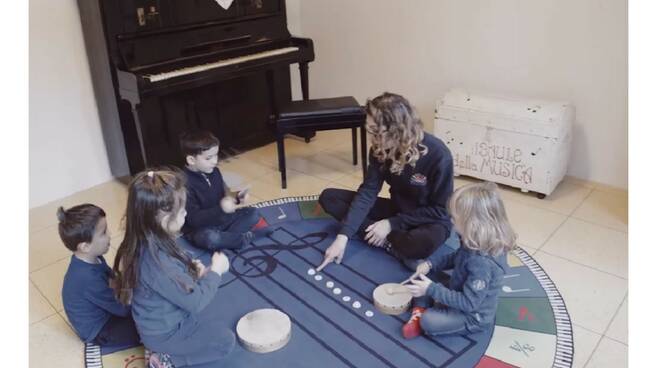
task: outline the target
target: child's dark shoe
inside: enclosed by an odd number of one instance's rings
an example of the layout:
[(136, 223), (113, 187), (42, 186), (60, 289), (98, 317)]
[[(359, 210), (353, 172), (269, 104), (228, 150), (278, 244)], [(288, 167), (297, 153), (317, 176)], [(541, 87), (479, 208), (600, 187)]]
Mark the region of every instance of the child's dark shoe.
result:
[(425, 308), (419, 307), (414, 307), (409, 321), (402, 326), (402, 333), (405, 339), (411, 339), (421, 335), (422, 331), (420, 324), (421, 317), (425, 310)]

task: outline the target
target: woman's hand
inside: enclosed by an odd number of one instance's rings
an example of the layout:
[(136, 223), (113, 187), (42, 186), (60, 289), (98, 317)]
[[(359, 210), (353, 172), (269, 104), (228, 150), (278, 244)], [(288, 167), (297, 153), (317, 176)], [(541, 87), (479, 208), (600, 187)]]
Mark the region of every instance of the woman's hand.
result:
[(421, 297), (425, 295), (428, 289), (432, 282), (426, 275), (420, 274), (418, 279), (410, 280), (411, 284), (404, 285), (410, 292), (414, 297)]
[(342, 260), (348, 240), (347, 235), (339, 234), (330, 246), (326, 249), (324, 261), (322, 263), (316, 270), (319, 272), (328, 264), (334, 260), (337, 264), (340, 264)]
[(229, 270), (229, 261), (227, 257), (224, 253), (220, 252), (215, 252), (212, 257), (210, 269), (215, 272), (219, 275), (223, 274)]
[(417, 275), (427, 275), (431, 270), (432, 266), (430, 262), (428, 261), (423, 261), (417, 265), (416, 272)]
[(383, 219), (372, 224), (366, 228), (366, 234), (365, 239), (370, 245), (378, 247), (382, 247), (386, 241), (387, 236), (391, 231), (391, 225), (388, 219)]
[(193, 263), (195, 265), (197, 272), (197, 278), (200, 279), (204, 277), (208, 271), (209, 269), (199, 260), (194, 258)]

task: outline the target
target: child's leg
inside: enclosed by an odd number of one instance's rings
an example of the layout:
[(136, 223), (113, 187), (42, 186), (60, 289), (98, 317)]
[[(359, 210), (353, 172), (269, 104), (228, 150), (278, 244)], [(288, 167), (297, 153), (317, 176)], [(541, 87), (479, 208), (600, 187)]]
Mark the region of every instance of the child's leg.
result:
[(183, 366), (208, 364), (219, 360), (230, 353), (236, 345), (236, 339), (232, 330), (219, 318), (212, 319), (208, 318), (202, 321), (194, 320), (189, 320), (182, 323), (177, 331), (166, 336), (145, 336), (144, 343), (151, 351), (168, 355), (175, 367)]
[(468, 316), (457, 310), (445, 307), (434, 307), (426, 310), (422, 315), (420, 323), (422, 329), (426, 334), (433, 335), (446, 335), (459, 334), (463, 335), (471, 332), (468, 328), (471, 322)]
[[(319, 203), (324, 210), (338, 221), (342, 221), (346, 215), (349, 209), (353, 199), (357, 193), (354, 191), (342, 189), (330, 188), (323, 190), (319, 198)], [(391, 199), (378, 197), (363, 222), (358, 229), (358, 235), (363, 238), (365, 229), (370, 225), (377, 221), (394, 216), (396, 212), (393, 207)]]
[(226, 249), (240, 249), (253, 238), (250, 230), (259, 222), (259, 216), (257, 210), (251, 207), (242, 208), (231, 214), (227, 214), (225, 219), (222, 225), (207, 228), (199, 230), (193, 233), (191, 237), (193, 244), (200, 248), (207, 249), (212, 251)]
[(130, 315), (126, 317), (121, 317), (112, 315), (95, 338), (93, 342), (103, 347), (128, 347), (140, 345), (140, 338), (135, 326), (133, 319)]
[(440, 224), (427, 224), (408, 230), (394, 230), (388, 235), (387, 239), (391, 243), (393, 252), (400, 258), (423, 259), (427, 258), (438, 249), (442, 247), (445, 242), (449, 239), (450, 234), (444, 226)]

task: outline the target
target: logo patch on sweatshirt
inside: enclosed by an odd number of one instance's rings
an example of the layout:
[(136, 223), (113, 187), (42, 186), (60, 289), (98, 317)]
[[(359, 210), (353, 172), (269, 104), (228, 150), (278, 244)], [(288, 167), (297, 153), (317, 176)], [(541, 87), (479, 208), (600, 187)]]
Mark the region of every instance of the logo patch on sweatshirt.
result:
[(420, 173), (416, 173), (411, 176), (410, 182), (412, 185), (421, 186), (425, 186), (427, 182), (427, 177)]

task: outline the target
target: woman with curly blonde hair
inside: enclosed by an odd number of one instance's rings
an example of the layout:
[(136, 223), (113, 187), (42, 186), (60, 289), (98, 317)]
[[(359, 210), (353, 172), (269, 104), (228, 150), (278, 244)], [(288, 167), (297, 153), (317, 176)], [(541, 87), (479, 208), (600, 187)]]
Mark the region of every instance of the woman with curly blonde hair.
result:
[[(370, 137), (371, 145), (367, 175), (357, 192), (332, 188), (322, 191), (319, 201), (325, 211), (341, 222), (342, 226), (335, 240), (326, 251), (320, 270), (332, 261), (340, 263), (349, 239), (357, 233), (370, 245), (385, 248), (404, 260), (426, 258), (447, 241), (451, 232), (451, 223), (446, 207), (447, 201), (453, 191), (453, 160), (450, 152), (441, 140), (423, 131), (423, 124), (415, 110), (405, 98), (399, 95), (387, 92), (366, 103), (367, 120), (366, 129)], [(391, 199), (379, 198), (378, 194), (384, 182), (389, 183)]]

